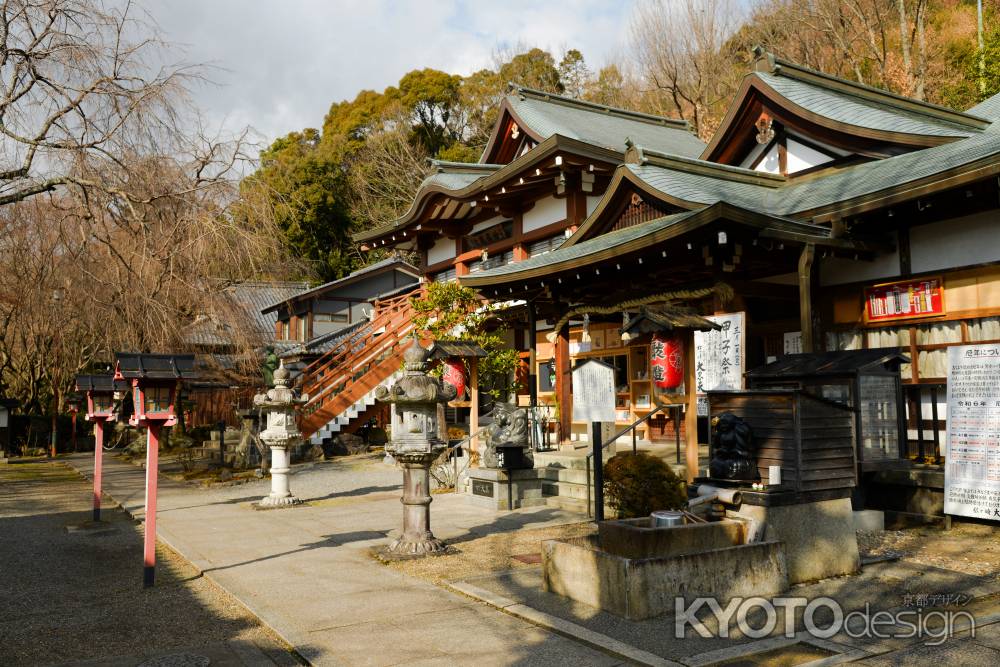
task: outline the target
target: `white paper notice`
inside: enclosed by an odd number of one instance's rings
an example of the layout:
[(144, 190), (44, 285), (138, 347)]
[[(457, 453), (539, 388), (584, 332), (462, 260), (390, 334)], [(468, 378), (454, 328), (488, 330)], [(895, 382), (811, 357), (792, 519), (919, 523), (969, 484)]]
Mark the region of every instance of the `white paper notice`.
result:
[(573, 421), (598, 422), (615, 422), (615, 371), (613, 367), (603, 362), (592, 359), (584, 362), (573, 369), (572, 373)]
[(958, 346), (948, 348), (947, 422), (944, 512), (948, 514), (1000, 520), (1000, 345), (982, 345)]

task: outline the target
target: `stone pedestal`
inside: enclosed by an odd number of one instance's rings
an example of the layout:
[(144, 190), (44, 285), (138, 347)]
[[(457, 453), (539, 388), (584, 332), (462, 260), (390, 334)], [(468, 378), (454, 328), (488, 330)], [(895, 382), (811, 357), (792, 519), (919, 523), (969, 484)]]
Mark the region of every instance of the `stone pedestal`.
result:
[(431, 501), (429, 469), (437, 455), (425, 454), (400, 454), (395, 457), (404, 474), (402, 503), (404, 507), (403, 533), (386, 548), (383, 555), (390, 558), (413, 558), (444, 553), (448, 547), (432, 534), (430, 524), (430, 505)]
[(850, 497), (776, 505), (750, 504), (745, 493), (744, 501), (738, 510), (728, 510), (727, 516), (756, 520), (764, 525), (764, 539), (784, 542), (789, 584), (794, 584), (856, 573), (860, 570), (860, 556), (856, 536)]
[(271, 466), (270, 470), (271, 476), (271, 493), (259, 502), (260, 507), (281, 507), (299, 504), (300, 500), (291, 494), (288, 476), (290, 470), (288, 449), (283, 446), (271, 446)]

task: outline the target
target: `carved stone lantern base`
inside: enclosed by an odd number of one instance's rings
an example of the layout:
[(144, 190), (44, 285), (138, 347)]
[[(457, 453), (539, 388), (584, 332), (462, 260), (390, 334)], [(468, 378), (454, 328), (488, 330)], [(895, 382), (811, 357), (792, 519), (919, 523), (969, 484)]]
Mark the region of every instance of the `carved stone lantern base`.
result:
[(386, 560), (396, 560), (417, 558), (448, 553), (449, 547), (442, 541), (434, 536), (430, 529), (430, 480), (429, 469), (443, 447), (432, 452), (408, 453), (396, 452), (395, 459), (404, 472), (403, 495), (401, 501), (404, 506), (403, 534), (382, 550), (378, 556)]

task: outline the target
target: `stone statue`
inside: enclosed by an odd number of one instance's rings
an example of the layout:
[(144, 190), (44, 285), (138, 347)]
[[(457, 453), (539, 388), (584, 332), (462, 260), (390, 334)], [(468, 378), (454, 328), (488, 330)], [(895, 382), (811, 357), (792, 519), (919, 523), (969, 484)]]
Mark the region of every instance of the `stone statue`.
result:
[(528, 410), (520, 409), (511, 404), (497, 402), (493, 412), (493, 422), (486, 430), (484, 447), (480, 454), (480, 466), (487, 468), (499, 468), (497, 447), (520, 447), (525, 449), (522, 468), (533, 468), (533, 460), (530, 449)]
[(713, 456), (709, 466), (710, 478), (729, 480), (757, 481), (759, 477), (755, 456), (756, 448), (751, 428), (745, 420), (727, 411), (712, 420), (713, 435), (712, 433)]

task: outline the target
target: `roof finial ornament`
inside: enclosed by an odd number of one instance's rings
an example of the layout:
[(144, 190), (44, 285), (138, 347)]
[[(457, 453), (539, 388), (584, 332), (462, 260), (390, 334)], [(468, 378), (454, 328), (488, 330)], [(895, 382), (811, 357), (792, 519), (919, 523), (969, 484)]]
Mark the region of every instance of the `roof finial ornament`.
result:
[(754, 56), (754, 70), (773, 73), (776, 71), (776, 65), (774, 55), (766, 50), (762, 45), (755, 45), (752, 49)]

